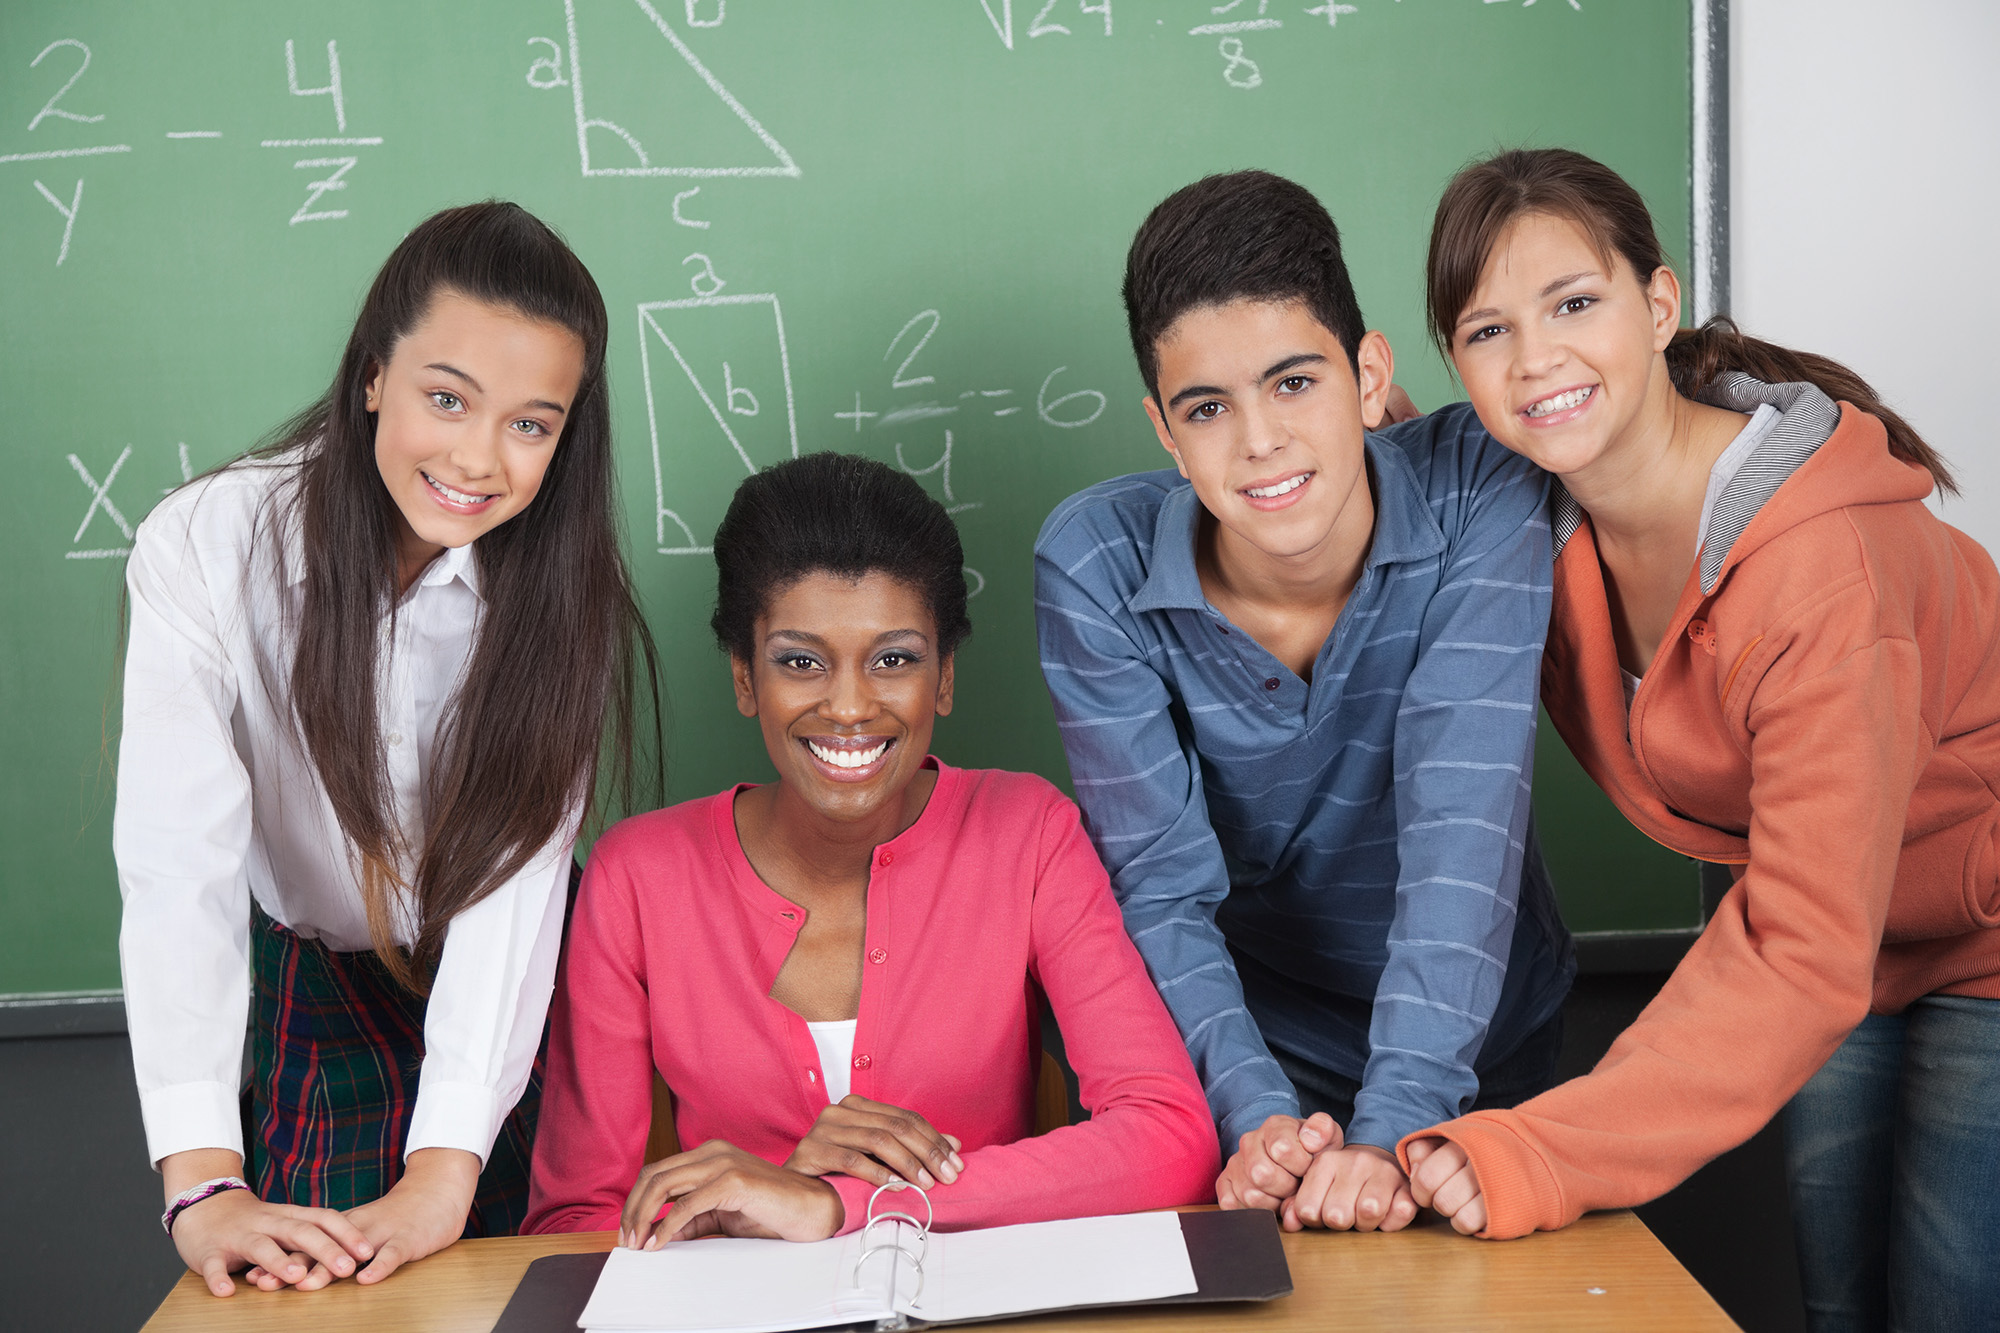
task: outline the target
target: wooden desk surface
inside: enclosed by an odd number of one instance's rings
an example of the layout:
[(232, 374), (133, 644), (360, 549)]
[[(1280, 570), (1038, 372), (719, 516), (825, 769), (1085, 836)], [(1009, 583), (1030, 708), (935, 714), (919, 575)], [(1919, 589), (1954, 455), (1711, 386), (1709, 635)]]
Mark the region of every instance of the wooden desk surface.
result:
[[(1700, 1332), (1738, 1328), (1630, 1211), (1590, 1215), (1566, 1230), (1503, 1243), (1478, 1242), (1458, 1236), (1435, 1219), (1394, 1235), (1315, 1232), (1288, 1234), (1283, 1240), (1295, 1288), (1289, 1298), (1243, 1307), (1192, 1306), (1141, 1312), (1116, 1310), (1013, 1321), (1025, 1333), (1162, 1333), (1227, 1326), (1262, 1333), (1295, 1330), (1468, 1330), (1512, 1328)], [(245, 1333), (310, 1329), (315, 1333), (490, 1333), (528, 1263), (542, 1255), (609, 1250), (614, 1236), (606, 1233), (464, 1241), (367, 1289), (345, 1281), (313, 1293), (263, 1293), (240, 1283), (235, 1297), (217, 1300), (190, 1274), (183, 1276), (141, 1333)]]

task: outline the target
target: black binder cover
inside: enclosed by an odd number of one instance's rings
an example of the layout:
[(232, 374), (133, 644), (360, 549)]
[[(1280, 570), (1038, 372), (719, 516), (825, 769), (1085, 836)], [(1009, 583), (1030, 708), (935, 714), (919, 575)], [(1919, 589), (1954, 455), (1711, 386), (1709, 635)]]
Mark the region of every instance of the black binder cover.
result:
[[(1293, 1288), (1274, 1214), (1259, 1209), (1182, 1213), (1179, 1217), (1198, 1291), (1134, 1304), (1145, 1305), (1267, 1300), (1289, 1294)], [(599, 1253), (548, 1256), (532, 1261), (492, 1333), (576, 1333), (578, 1321), (608, 1256)]]

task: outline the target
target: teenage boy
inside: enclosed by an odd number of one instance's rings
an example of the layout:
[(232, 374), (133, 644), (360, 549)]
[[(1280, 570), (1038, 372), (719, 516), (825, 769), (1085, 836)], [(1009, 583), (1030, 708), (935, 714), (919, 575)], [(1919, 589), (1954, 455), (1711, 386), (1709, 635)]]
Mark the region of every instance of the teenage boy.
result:
[(1392, 1150), (1402, 1136), (1478, 1107), (1512, 1105), (1552, 1085), (1573, 956), (1532, 832), (1529, 804), (1539, 665), (1550, 607), (1552, 558), (1543, 475), (1490, 438), (1465, 404), (1370, 434), (1392, 392), (1390, 344), (1362, 322), (1331, 217), (1303, 187), (1264, 172), (1209, 177), (1172, 195), (1148, 216), (1129, 252), (1123, 293), (1152, 425), (1177, 468), (1113, 479), (1079, 493), (1053, 511), (1036, 542), (1036, 606), (1043, 666), (1087, 827), (1111, 875), (1130, 932), (1188, 1043), (1230, 1158), (1216, 1186), (1221, 1204), (1276, 1209), (1286, 1225), (1398, 1229), (1417, 1211)]

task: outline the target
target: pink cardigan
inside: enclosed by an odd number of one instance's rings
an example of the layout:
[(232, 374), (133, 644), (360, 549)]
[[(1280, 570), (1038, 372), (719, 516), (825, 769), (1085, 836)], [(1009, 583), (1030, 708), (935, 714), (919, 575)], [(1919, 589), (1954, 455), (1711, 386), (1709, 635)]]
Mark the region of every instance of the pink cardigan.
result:
[[(853, 1093), (914, 1110), (963, 1141), (961, 1178), (930, 1190), (939, 1228), (968, 1228), (1162, 1207), (1210, 1200), (1219, 1159), (1215, 1129), (1183, 1043), (1126, 933), (1104, 872), (1069, 801), (1040, 777), (993, 770), (959, 770), (939, 763), (936, 790), (918, 821), (876, 851), (869, 889), (864, 970), (851, 1075)], [(804, 1020), (768, 995), (807, 913), (762, 883), (743, 854), (733, 821), (737, 789), (623, 821), (596, 843), (575, 910), (556, 996), (525, 1233), (613, 1229), (644, 1158), (655, 1066), (677, 1097), (677, 1135), (689, 1147), (718, 1137), (774, 1162), (785, 1161), (826, 1103), (816, 1049)], [(1042, 995), (1054, 1007), (1091, 1119), (1032, 1138)], [(857, 1178), (833, 1175), (847, 1212), (843, 1231), (858, 1227), (872, 1187)]]

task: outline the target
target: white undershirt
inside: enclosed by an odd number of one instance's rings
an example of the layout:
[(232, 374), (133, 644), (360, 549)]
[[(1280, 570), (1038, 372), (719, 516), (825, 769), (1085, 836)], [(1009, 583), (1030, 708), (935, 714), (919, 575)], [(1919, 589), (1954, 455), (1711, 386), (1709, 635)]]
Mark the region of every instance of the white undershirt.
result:
[(850, 1092), (853, 1050), (858, 1019), (812, 1022), (807, 1024), (818, 1052), (828, 1103), (836, 1105)]
[[(1764, 441), (1782, 414), (1770, 403), (1760, 404), (1745, 426), (1719, 456), (1711, 469), (1702, 507), (1694, 556), (1699, 560), (1701, 549), (1705, 545), (1716, 505), (1744, 463)], [(1642, 678), (1620, 667), (1626, 706), (1629, 712)]]

